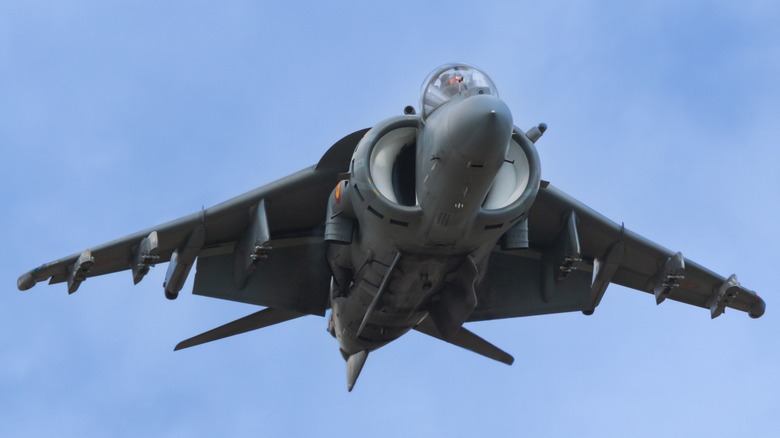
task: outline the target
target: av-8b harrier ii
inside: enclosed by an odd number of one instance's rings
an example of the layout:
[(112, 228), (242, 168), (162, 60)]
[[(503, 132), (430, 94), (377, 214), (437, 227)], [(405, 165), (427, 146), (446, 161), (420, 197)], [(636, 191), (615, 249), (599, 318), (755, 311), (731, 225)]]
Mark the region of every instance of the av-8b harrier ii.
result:
[(326, 316), (328, 329), (336, 339), (347, 364), (347, 387), (351, 391), (369, 353), (413, 329), (509, 365), (513, 357), (462, 326), (467, 322), (574, 311), (592, 314), (611, 282), (652, 294), (658, 304), (668, 299), (708, 309), (713, 319), (730, 307), (758, 318), (765, 312), (765, 303), (757, 294), (741, 286), (734, 275), (725, 278), (618, 225), (544, 181), (535, 144), (547, 129), (543, 123), (526, 131), (514, 126), (512, 115), (489, 76), (469, 65), (453, 64), (436, 69), (423, 83), (420, 114), (413, 107), (368, 129), (351, 133), (332, 146), (316, 165), (218, 205), (41, 266), (19, 277), (18, 288), (25, 291), (42, 281), (67, 284), (68, 293), (74, 293), (86, 278), (128, 269), (137, 284), (155, 264), (169, 262), (164, 284), (165, 296), (174, 300), (195, 265), (194, 294), (264, 306), (263, 310), (179, 343), (177, 350), (309, 315)]

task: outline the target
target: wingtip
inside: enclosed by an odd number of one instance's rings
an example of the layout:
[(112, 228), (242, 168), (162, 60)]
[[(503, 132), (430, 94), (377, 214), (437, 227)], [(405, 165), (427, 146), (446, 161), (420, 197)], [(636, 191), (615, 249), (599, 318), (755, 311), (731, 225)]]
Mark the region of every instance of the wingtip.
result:
[(503, 363), (504, 363), (510, 366), (513, 365), (515, 359), (514, 358), (514, 357), (508, 354), (503, 358), (501, 359), (504, 359), (499, 361)]
[(758, 301), (749, 309), (749, 316), (754, 319), (760, 318), (765, 313), (766, 305), (764, 300), (757, 296)]
[(173, 351), (177, 351), (200, 345), (209, 341), (203, 341), (198, 337), (202, 335), (198, 335), (198, 336), (191, 338), (184, 340), (180, 342), (175, 346)]
[(17, 282), (17, 286), (20, 291), (25, 291), (30, 289), (36, 285), (36, 281), (33, 276), (32, 271), (24, 274), (19, 277)]

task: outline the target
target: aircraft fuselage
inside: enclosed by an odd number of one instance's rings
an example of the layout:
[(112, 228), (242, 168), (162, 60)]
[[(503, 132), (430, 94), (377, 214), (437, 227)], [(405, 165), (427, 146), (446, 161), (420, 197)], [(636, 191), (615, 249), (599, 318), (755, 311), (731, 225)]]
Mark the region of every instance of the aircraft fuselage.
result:
[(497, 96), (480, 95), (456, 96), (425, 117), (410, 115), (385, 120), (368, 132), (355, 150), (348, 179), (341, 181), (331, 195), (325, 235), (330, 244), (328, 256), (332, 271), (330, 332), (337, 338), (344, 358), (374, 350), (396, 339), (430, 316), (443, 338), (450, 338), (468, 318), (477, 303), (475, 289), (485, 272), (490, 253), (504, 233), (516, 225), (521, 226), (539, 183), (538, 158), (532, 143), (522, 131), (514, 129), (510, 110)]

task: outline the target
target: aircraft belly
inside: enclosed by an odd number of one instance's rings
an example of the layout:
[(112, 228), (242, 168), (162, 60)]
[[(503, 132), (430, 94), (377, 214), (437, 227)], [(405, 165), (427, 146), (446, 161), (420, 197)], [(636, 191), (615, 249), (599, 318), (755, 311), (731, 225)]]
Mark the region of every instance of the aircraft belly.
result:
[(410, 255), (403, 254), (388, 280), (362, 331), (359, 331), (368, 310), (375, 299), (390, 264), (379, 260), (368, 261), (356, 274), (348, 296), (334, 298), (332, 303), (335, 328), (343, 350), (350, 354), (366, 349), (374, 350), (400, 337), (419, 323), (427, 314), (427, 305), (433, 297), (441, 291), (449, 274), (457, 270), (463, 262), (464, 257), (445, 257)]

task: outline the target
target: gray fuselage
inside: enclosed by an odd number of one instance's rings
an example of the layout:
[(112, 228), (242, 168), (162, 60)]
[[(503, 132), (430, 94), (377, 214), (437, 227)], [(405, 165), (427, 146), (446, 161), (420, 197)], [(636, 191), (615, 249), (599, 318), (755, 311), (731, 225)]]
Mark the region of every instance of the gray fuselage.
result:
[(367, 133), (356, 149), (350, 167), (349, 179), (340, 182), (330, 198), (325, 239), (330, 243), (328, 258), (332, 271), (330, 331), (338, 340), (345, 358), (364, 350), (374, 350), (398, 338), (430, 315), (443, 337), (450, 337), (467, 319), (476, 304), (475, 288), (485, 271), (491, 250), (506, 231), (523, 220), (538, 185), (539, 176), (536, 153), (531, 142), (513, 128), (511, 113), (505, 104), (495, 96), (482, 95), (453, 99), (437, 109), (425, 119), (415, 116), (396, 117), (380, 123)]

